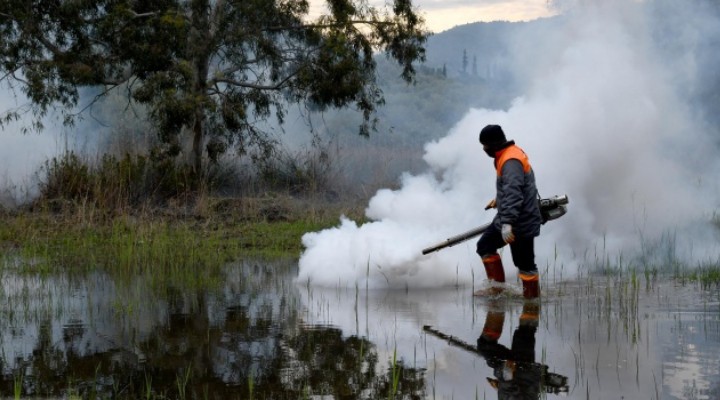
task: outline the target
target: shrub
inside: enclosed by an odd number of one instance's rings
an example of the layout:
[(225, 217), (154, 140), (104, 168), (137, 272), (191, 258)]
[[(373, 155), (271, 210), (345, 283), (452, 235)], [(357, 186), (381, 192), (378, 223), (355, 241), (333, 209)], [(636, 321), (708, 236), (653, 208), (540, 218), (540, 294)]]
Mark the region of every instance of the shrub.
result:
[(114, 209), (138, 206), (147, 202), (159, 203), (188, 194), (197, 188), (189, 167), (185, 167), (168, 160), (154, 160), (146, 156), (125, 154), (121, 159), (111, 155), (105, 155), (95, 162), (83, 159), (71, 151), (47, 161), (41, 169), (39, 175), (39, 202), (65, 200), (76, 202), (89, 203), (103, 209)]

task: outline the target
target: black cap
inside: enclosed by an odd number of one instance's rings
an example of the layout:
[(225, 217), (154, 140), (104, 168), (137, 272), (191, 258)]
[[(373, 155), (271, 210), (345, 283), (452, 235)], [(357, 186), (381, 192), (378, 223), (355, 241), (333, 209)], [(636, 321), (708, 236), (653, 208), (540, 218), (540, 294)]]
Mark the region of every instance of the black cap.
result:
[(486, 145), (499, 145), (503, 144), (507, 142), (505, 135), (502, 129), (499, 125), (486, 125), (481, 131), (479, 136), (479, 140), (481, 144)]

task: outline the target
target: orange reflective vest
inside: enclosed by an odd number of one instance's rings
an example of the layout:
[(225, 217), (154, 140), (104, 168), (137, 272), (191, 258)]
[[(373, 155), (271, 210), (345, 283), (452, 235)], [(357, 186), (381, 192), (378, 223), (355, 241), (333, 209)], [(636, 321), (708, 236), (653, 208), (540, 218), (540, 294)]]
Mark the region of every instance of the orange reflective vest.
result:
[(499, 151), (496, 155), (495, 164), (498, 178), (501, 174), (502, 168), (504, 163), (511, 159), (517, 159), (522, 163), (524, 172), (527, 173), (531, 171), (531, 167), (528, 156), (526, 154), (522, 149), (515, 145), (512, 145), (508, 147)]

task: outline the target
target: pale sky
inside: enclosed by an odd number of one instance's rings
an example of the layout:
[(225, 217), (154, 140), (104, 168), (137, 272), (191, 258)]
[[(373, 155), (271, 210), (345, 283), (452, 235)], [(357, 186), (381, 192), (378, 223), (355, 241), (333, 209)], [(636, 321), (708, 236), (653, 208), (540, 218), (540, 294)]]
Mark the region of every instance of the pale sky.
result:
[[(420, 9), (420, 13), (425, 19), (427, 28), (433, 32), (438, 33), (458, 25), (482, 21), (495, 21), (499, 20), (510, 21), (525, 21), (555, 15), (547, 0), (414, 0), (413, 4)], [(312, 14), (320, 13), (324, 6), (324, 0), (310, 0)], [(369, 0), (370, 4), (378, 6), (392, 1), (374, 0)]]

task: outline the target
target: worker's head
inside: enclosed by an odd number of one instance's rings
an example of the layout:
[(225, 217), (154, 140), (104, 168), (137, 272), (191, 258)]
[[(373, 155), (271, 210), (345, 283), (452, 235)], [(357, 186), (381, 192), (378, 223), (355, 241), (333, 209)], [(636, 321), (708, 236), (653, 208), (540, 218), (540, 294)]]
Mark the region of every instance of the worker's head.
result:
[(499, 150), (503, 148), (507, 141), (504, 133), (502, 129), (499, 125), (487, 125), (480, 131), (479, 140), (482, 145), (485, 152), (491, 157), (495, 157), (495, 153)]

